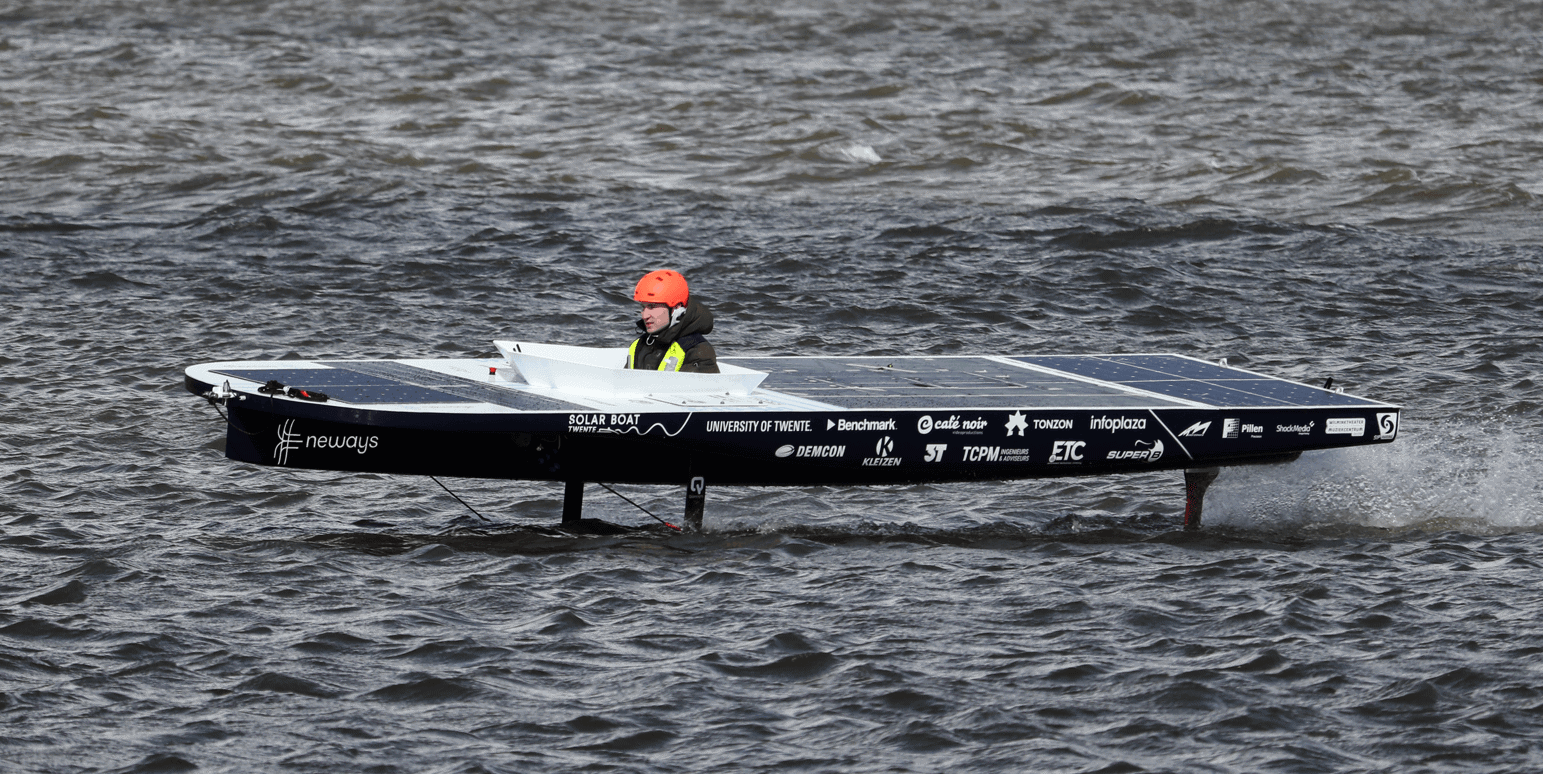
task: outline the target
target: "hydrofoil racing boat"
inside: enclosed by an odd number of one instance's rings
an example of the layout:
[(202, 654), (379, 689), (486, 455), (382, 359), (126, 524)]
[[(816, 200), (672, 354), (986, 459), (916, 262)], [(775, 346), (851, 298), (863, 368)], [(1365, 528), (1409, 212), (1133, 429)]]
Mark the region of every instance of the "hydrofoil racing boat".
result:
[(627, 349), (497, 341), (501, 358), (210, 362), (186, 368), (186, 389), (226, 409), (228, 459), (282, 468), (564, 482), (564, 523), (579, 522), (584, 482), (681, 485), (686, 489), (685, 522), (700, 529), (708, 485), (862, 485), (1108, 475), (1166, 469), (1186, 471), (1186, 528), (1199, 528), (1204, 491), (1221, 467), (1287, 461), (1308, 450), (1388, 443), (1398, 435), (1399, 406), (1176, 354), (896, 356), (778, 356), (721, 358), (718, 375), (624, 369)]

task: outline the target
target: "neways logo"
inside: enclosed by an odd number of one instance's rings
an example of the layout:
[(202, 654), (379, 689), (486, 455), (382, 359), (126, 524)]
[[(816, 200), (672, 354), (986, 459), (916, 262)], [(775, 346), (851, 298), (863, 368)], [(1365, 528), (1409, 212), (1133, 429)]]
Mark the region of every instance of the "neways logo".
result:
[(362, 454), (378, 447), (380, 443), (380, 436), (346, 435), (301, 435), (294, 431), (296, 419), (287, 419), (277, 427), (278, 442), (274, 448), (275, 465), (284, 466), (288, 464), (291, 451), (298, 449), (328, 449), (347, 450)]

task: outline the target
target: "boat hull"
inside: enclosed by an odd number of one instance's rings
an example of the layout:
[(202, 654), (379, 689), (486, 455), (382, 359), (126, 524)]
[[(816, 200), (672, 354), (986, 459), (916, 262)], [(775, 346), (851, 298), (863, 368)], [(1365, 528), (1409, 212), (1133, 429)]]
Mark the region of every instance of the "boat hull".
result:
[[(186, 387), (201, 396), (230, 383), (226, 453), (233, 460), (283, 468), (524, 480), (653, 483), (703, 481), (736, 485), (892, 484), (1106, 475), (1251, 464), (1291, 458), (1304, 451), (1385, 443), (1397, 436), (1399, 407), (1177, 356), (1096, 356), (1094, 361), (1028, 362), (1033, 368), (989, 357), (983, 366), (966, 358), (910, 358), (901, 363), (860, 358), (744, 358), (742, 366), (769, 371), (768, 384), (746, 395), (703, 396), (587, 394), (499, 381), (499, 361), (342, 361), (331, 363), (213, 363), (189, 368)], [(1087, 375), (1090, 369), (1111, 377), (1110, 363), (1195, 372), (1208, 387), (1173, 383), (1156, 392), (1149, 374), (1132, 374), (1124, 382)], [(279, 378), (330, 396), (320, 401), (258, 390), (256, 385)], [(1219, 386), (1248, 395), (1218, 401)]]

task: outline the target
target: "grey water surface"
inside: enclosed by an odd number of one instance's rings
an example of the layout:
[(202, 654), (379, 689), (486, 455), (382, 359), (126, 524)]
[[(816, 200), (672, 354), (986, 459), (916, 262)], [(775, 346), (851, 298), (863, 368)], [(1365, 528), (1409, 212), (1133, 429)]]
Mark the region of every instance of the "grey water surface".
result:
[[(934, 2), (715, 0), (584, 2), (50, 2), (0, 3), (0, 697), (0, 772), (1528, 772), (1543, 769), (1543, 514), (1539, 310), (1543, 303), (1543, 5), (1531, 2)], [(495, 337), (614, 347), (630, 339), (635, 278), (660, 266), (683, 271), (720, 321), (712, 340), (723, 354), (1179, 352), (1405, 405), (1398, 442), (1222, 473), (1198, 535), (1179, 531), (1180, 475), (860, 488), (713, 489), (702, 535), (557, 533), (560, 486), (448, 479), (484, 523), (427, 478), (271, 470), (225, 461), (221, 418), (182, 387), (182, 368), (212, 359), (492, 357)], [(586, 515), (629, 526), (654, 522), (594, 485)], [(678, 486), (618, 488), (656, 514), (680, 511)]]

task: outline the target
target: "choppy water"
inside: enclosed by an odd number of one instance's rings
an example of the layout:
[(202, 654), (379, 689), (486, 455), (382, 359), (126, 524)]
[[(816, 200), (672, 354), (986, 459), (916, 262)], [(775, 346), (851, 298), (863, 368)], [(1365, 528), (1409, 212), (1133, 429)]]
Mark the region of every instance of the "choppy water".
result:
[[(925, 3), (919, 2), (381, 3), (20, 3), (0, 14), (0, 744), (0, 770), (34, 772), (294, 771), (576, 771), (1519, 772), (1543, 769), (1543, 626), (1538, 623), (1543, 510), (1539, 368), (1543, 87), (1538, 3)], [(719, 318), (718, 350), (737, 354), (1172, 351), (1217, 359), (1407, 405), (1402, 435), (1391, 447), (1306, 455), (1292, 466), (1227, 470), (1210, 494), (1203, 534), (1178, 532), (1179, 476), (902, 487), (714, 490), (703, 535), (568, 536), (554, 531), (561, 491), (543, 483), (450, 481), (492, 524), (481, 523), (428, 479), (275, 471), (225, 462), (220, 419), (180, 387), (186, 364), (233, 358), (491, 356), (493, 337), (614, 345), (629, 335), (631, 282), (659, 265), (682, 269)], [(587, 515), (643, 526), (648, 517), (592, 486)], [(656, 513), (680, 509), (673, 487), (622, 489)]]

